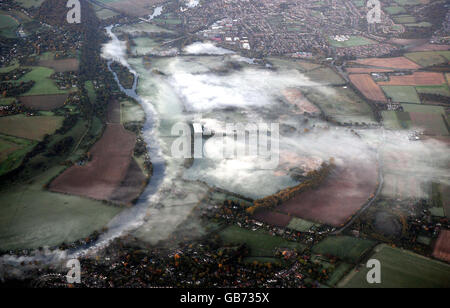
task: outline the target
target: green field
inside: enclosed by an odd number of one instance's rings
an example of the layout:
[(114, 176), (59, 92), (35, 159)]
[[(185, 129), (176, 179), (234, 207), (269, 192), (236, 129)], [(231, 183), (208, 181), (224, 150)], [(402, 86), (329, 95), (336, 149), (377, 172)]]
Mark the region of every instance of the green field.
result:
[(268, 263), (280, 265), (283, 265), (283, 261), (282, 260), (278, 258), (262, 257), (247, 257), (249, 258), (244, 258), (244, 262), (249, 264), (252, 263), (266, 264)]
[(26, 154), (33, 149), (36, 144), (36, 142), (20, 138), (12, 137), (10, 136), (0, 135), (0, 175), (7, 173), (15, 169), (20, 166)]
[(397, 6), (391, 6), (389, 7), (385, 7), (384, 10), (389, 14), (394, 15), (406, 13), (406, 11), (403, 7)]
[(18, 3), (25, 8), (36, 8), (40, 7), (45, 0), (13, 0)]
[(298, 231), (302, 232), (306, 232), (310, 230), (312, 226), (318, 226), (317, 224), (298, 218), (294, 217), (292, 219), (287, 227), (288, 228)]
[(420, 52), (406, 53), (405, 56), (411, 60), (424, 67), (432, 66), (442, 64), (448, 63), (449, 60), (450, 62), (450, 51), (428, 51), (424, 52)]
[(59, 245), (64, 242), (70, 243), (76, 240), (85, 238), (97, 230), (101, 230), (116, 215), (120, 212), (120, 208), (106, 205), (101, 202), (74, 196), (54, 193), (43, 190), (43, 186), (62, 171), (65, 167), (55, 167), (43, 173), (33, 179), (31, 184), (14, 186), (0, 193), (0, 250), (23, 249), (34, 249), (39, 247)]
[(3, 14), (0, 14), (0, 29), (12, 27), (16, 27), (17, 29), (18, 24), (11, 16)]
[(394, 0), (395, 2), (401, 6), (411, 6), (421, 4), (421, 1), (419, 0)]
[(92, 80), (91, 82), (90, 80), (85, 82), (85, 88), (88, 93), (89, 101), (90, 99), (91, 104), (95, 104), (96, 102), (97, 97), (94, 86)]
[(292, 59), (287, 60), (282, 58), (274, 57), (269, 57), (268, 60), (273, 66), (282, 69), (296, 69), (302, 72), (306, 72), (314, 70), (323, 67), (322, 65), (311, 62), (310, 62), (303, 60), (290, 60)]
[(381, 288), (450, 288), (450, 265), (421, 256), (410, 252), (384, 245), (380, 245), (375, 250), (375, 254), (370, 258), (381, 261), (381, 284), (369, 284), (366, 278), (368, 270), (363, 264), (360, 270), (354, 270), (343, 280), (339, 283), (339, 287), (352, 288), (364, 288), (368, 287)]
[(9, 105), (15, 102), (16, 99), (12, 97), (13, 98), (0, 98), (0, 106), (4, 106)]
[(382, 111), (383, 125), (386, 129), (397, 130), (408, 128), (410, 125), (410, 123), (401, 123), (396, 115), (400, 112), (392, 111)]
[(182, 20), (177, 18), (170, 18), (164, 19), (160, 18), (156, 18), (152, 20), (154, 22), (161, 25), (178, 25), (182, 24)]
[(26, 82), (31, 80), (35, 81), (35, 85), (27, 92), (23, 96), (36, 95), (49, 95), (62, 94), (66, 94), (69, 92), (66, 90), (59, 90), (52, 79), (49, 78), (54, 72), (53, 70), (48, 68), (42, 67), (32, 67), (32, 71), (23, 76), (18, 82)]
[(318, 87), (316, 88), (305, 88), (304, 91), (306, 98), (316, 105), (328, 116), (342, 123), (355, 123), (357, 122), (374, 123), (374, 117), (372, 111), (367, 103), (358, 96), (352, 89), (348, 88), (337, 87), (333, 88)]
[(337, 257), (345, 261), (353, 264), (358, 262), (368, 251), (375, 246), (375, 242), (368, 240), (356, 238), (345, 236), (340, 236), (336, 237), (329, 237), (313, 247), (312, 251), (314, 254), (329, 255)]
[(274, 257), (277, 248), (283, 248), (296, 249), (301, 252), (305, 248), (303, 244), (288, 241), (280, 237), (271, 235), (263, 231), (254, 231), (248, 230), (234, 226), (230, 226), (219, 233), (225, 244), (247, 244), (250, 249), (250, 253), (251, 257)]
[(408, 27), (414, 27), (425, 28), (432, 27), (432, 24), (428, 22), (420, 22), (418, 23), (405, 23), (404, 25)]
[(385, 92), (386, 96), (390, 97), (394, 102), (405, 103), (413, 103), (420, 104), (421, 102), (419, 97), (414, 86), (382, 86), (383, 91)]
[(352, 1), (356, 7), (361, 7), (365, 6), (366, 2), (363, 0), (352, 0)]
[(20, 67), (20, 66), (15, 60), (15, 62), (8, 66), (0, 67), (0, 73), (7, 73), (12, 71)]
[(349, 40), (340, 42), (335, 40), (331, 38), (329, 38), (329, 42), (332, 46), (340, 48), (350, 47), (375, 44), (375, 42), (371, 40), (361, 36), (350, 36)]
[(399, 24), (414, 23), (416, 22), (416, 18), (414, 16), (408, 15), (399, 15), (394, 17), (393, 16), (394, 21)]
[(445, 114), (445, 108), (441, 106), (422, 105), (412, 104), (402, 104), (403, 110), (406, 112), (412, 112), (423, 113), (440, 115)]
[(46, 134), (51, 135), (62, 125), (64, 118), (59, 116), (39, 116), (27, 117), (23, 115), (13, 115), (15, 116), (0, 117), (0, 133), (2, 134), (33, 140), (41, 141)]
[(19, 25), (15, 19), (8, 15), (0, 14), (0, 36), (3, 36), (7, 38), (15, 38), (16, 36), (16, 31)]
[(346, 81), (340, 76), (331, 69), (327, 67), (322, 67), (306, 72), (304, 75), (313, 81), (318, 83), (322, 85), (342, 85), (346, 84)]
[(336, 286), (337, 283), (354, 267), (354, 265), (342, 262), (340, 262), (335, 268), (332, 272), (329, 278), (326, 283), (328, 286), (332, 287)]
[(433, 86), (416, 86), (416, 90), (418, 93), (427, 94), (434, 94), (444, 96), (450, 96), (450, 91), (448, 86), (446, 85), (435, 85)]

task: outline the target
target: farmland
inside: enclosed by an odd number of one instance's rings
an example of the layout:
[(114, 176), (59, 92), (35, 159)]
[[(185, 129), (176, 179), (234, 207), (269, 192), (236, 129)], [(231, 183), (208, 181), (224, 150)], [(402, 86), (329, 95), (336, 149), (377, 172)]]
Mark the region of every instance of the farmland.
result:
[(16, 37), (16, 29), (17, 31), (19, 25), (15, 19), (8, 15), (2, 14), (0, 14), (0, 36), (3, 36), (7, 38), (12, 38)]
[(306, 232), (310, 230), (313, 226), (321, 226), (319, 225), (314, 223), (295, 217), (294, 216), (287, 227), (294, 230), (302, 232)]
[(124, 1), (112, 0), (99, 0), (108, 7), (113, 9), (113, 10), (133, 16), (145, 16), (152, 15), (153, 11), (152, 7), (161, 3), (165, 1), (157, 0), (128, 0)]
[(61, 126), (63, 121), (63, 117), (55, 116), (38, 116), (28, 117), (21, 115), (15, 115), (17, 116), (12, 116), (0, 118), (0, 133), (4, 134), (37, 141), (42, 140), (44, 136), (48, 134), (52, 134)]
[(284, 96), (289, 103), (292, 104), (297, 107), (298, 111), (298, 113), (303, 114), (306, 112), (310, 114), (319, 114), (320, 110), (314, 105), (309, 102), (303, 95), (300, 90), (292, 89), (286, 89), (283, 93)]
[(316, 190), (307, 191), (299, 195), (279, 206), (277, 210), (283, 213), (315, 222), (328, 224), (337, 227), (342, 225), (364, 205), (375, 191), (377, 187), (377, 170), (375, 160), (372, 163), (360, 161), (352, 161), (350, 166), (350, 162), (346, 162), (343, 166), (339, 166), (333, 175), (328, 176), (324, 183)]
[(379, 67), (383, 68), (402, 69), (408, 69), (413, 70), (418, 69), (421, 67), (419, 65), (407, 58), (403, 57), (397, 57), (393, 58), (372, 58), (356, 60), (351, 63), (353, 63), (362, 65)]
[(273, 236), (263, 231), (254, 231), (248, 230), (234, 226), (229, 226), (218, 234), (226, 244), (240, 244), (244, 243), (248, 245), (251, 257), (274, 257), (277, 249), (295, 249), (301, 253), (305, 248), (302, 244), (285, 240), (281, 237)]
[(20, 102), (25, 106), (31, 109), (47, 111), (59, 108), (63, 106), (68, 98), (68, 94), (61, 94), (59, 95), (32, 95), (19, 97)]
[(15, 0), (15, 2), (17, 2), (22, 6), (26, 8), (30, 8), (34, 7), (35, 8), (40, 7), (44, 0)]
[(386, 98), (383, 92), (377, 84), (373, 80), (370, 75), (366, 74), (353, 74), (349, 76), (349, 77), (352, 82), (355, 86), (367, 99), (375, 101), (379, 101), (386, 102)]
[(408, 15), (399, 15), (394, 17), (394, 21), (397, 23), (404, 24), (410, 23), (414, 23), (416, 21), (415, 17)]
[(354, 91), (348, 88), (347, 89), (339, 88), (333, 88), (333, 96), (327, 95), (319, 89), (327, 90), (323, 88), (318, 88), (316, 89), (306, 89), (304, 92), (305, 96), (309, 101), (317, 106), (328, 116), (339, 122), (346, 122), (353, 123), (358, 122), (373, 123), (374, 119), (373, 113), (369, 106), (364, 100), (360, 99)]
[(0, 195), (0, 250), (23, 249), (27, 248), (33, 249), (47, 245), (51, 246), (58, 245), (64, 242), (70, 243), (82, 238), (86, 238), (95, 231), (101, 231), (113, 217), (119, 213), (121, 209), (103, 204), (100, 202), (73, 196), (53, 193), (43, 190), (44, 185), (63, 170), (63, 167), (55, 167), (34, 178), (31, 184), (22, 184), (10, 187)]
[(419, 0), (395, 0), (396, 3), (401, 6), (412, 6), (420, 4), (422, 2)]
[(390, 97), (394, 102), (407, 103), (413, 103), (420, 104), (421, 102), (419, 97), (417, 94), (415, 87), (411, 86), (383, 86), (381, 87), (386, 94), (386, 96)]
[(450, 60), (450, 51), (426, 51), (424, 52), (420, 52), (406, 53), (405, 56), (409, 59), (424, 67), (432, 66), (442, 64), (448, 63)]
[(443, 120), (442, 115), (435, 114), (431, 113), (411, 112), (410, 113), (411, 120), (413, 127), (417, 127), (423, 129), (425, 134), (443, 136), (449, 135), (449, 132)]
[(109, 200), (115, 191), (119, 186), (125, 177), (130, 164), (132, 152), (135, 145), (135, 135), (125, 130), (121, 125), (115, 124), (108, 124), (103, 136), (94, 146), (90, 152), (92, 159), (83, 166), (73, 166), (56, 179), (50, 186), (51, 190), (57, 192), (83, 196), (99, 200)]
[(351, 74), (364, 74), (382, 72), (391, 72), (394, 71), (390, 69), (374, 68), (370, 67), (366, 68), (360, 67), (349, 67), (345, 69), (347, 70), (346, 71)]
[(24, 139), (7, 136), (0, 135), (0, 175), (5, 174), (19, 167), (22, 162), (24, 157), (28, 152), (32, 150), (36, 143), (32, 141)]
[(321, 65), (316, 63), (300, 60), (288, 60), (276, 57), (271, 57), (267, 59), (273, 64), (271, 65), (273, 65), (277, 67), (286, 69), (287, 68), (294, 68), (302, 72), (306, 72), (314, 70), (322, 67)]
[(417, 86), (416, 89), (417, 92), (423, 94), (432, 94), (446, 96), (450, 96), (450, 91), (447, 85), (443, 84), (445, 85), (426, 86)]
[(69, 59), (53, 60), (43, 60), (39, 61), (39, 66), (46, 67), (52, 69), (56, 72), (71, 72), (78, 71), (79, 67), (79, 63), (78, 59), (70, 58)]
[(0, 106), (4, 106), (9, 105), (15, 102), (17, 100), (14, 98), (0, 98)]
[(342, 260), (354, 264), (361, 260), (361, 258), (375, 246), (375, 242), (368, 240), (356, 238), (345, 236), (338, 236), (336, 237), (328, 237), (318, 244), (314, 245), (312, 252), (315, 254), (328, 255), (337, 257)]
[(345, 80), (336, 73), (331, 69), (327, 67), (321, 67), (316, 69), (307, 72), (307, 73), (304, 74), (313, 81), (317, 82), (323, 85), (341, 85), (345, 84)]
[(450, 262), (450, 231), (448, 230), (442, 230), (437, 241), (433, 252), (433, 256), (438, 259), (448, 262)]
[(411, 75), (397, 76), (390, 76), (390, 81), (386, 82), (379, 82), (379, 85), (386, 86), (386, 85), (393, 86), (406, 86), (410, 85), (414, 86), (427, 85), (441, 85), (446, 83), (445, 77), (442, 73), (426, 72), (415, 72)]
[(286, 214), (280, 213), (274, 211), (266, 210), (261, 210), (256, 213), (255, 212), (254, 218), (260, 221), (273, 225), (283, 227), (287, 227), (290, 222), (292, 218)]
[(436, 44), (424, 43), (424, 44), (407, 49), (411, 52), (430, 51), (445, 51), (450, 49), (450, 46), (448, 45), (442, 45)]
[(50, 95), (63, 94), (67, 94), (68, 91), (64, 90), (59, 90), (56, 86), (54, 82), (50, 77), (54, 72), (53, 70), (48, 68), (42, 67), (33, 67), (31, 72), (28, 73), (17, 82), (25, 82), (33, 80), (37, 83), (31, 88), (31, 90), (24, 94), (24, 96), (31, 95)]
[(381, 284), (368, 284), (366, 278), (368, 269), (362, 266), (359, 270), (355, 270), (351, 273), (339, 283), (339, 287), (352, 288), (370, 287), (393, 288), (405, 287), (412, 288), (427, 288), (442, 287), (446, 288), (450, 287), (450, 265), (440, 262), (403, 250), (384, 245), (380, 245), (375, 249), (375, 253), (370, 258), (380, 260), (382, 266), (382, 280)]
[(371, 40), (364, 37), (358, 36), (351, 36), (348, 40), (344, 41), (337, 41), (331, 38), (329, 40), (330, 44), (335, 47), (349, 47), (366, 45), (370, 45), (375, 43), (375, 42)]
[(403, 7), (399, 6), (391, 6), (389, 7), (385, 7), (384, 10), (391, 15), (401, 14), (406, 13), (406, 11)]

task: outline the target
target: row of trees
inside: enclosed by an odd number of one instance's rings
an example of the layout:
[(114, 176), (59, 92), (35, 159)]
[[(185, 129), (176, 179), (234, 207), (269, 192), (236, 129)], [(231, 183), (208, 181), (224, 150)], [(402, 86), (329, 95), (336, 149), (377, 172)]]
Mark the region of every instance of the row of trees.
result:
[(273, 208), (293, 198), (297, 195), (308, 190), (317, 188), (321, 184), (334, 168), (335, 166), (333, 157), (331, 158), (329, 163), (323, 163), (320, 169), (309, 172), (307, 176), (308, 180), (305, 181), (296, 186), (287, 188), (273, 195), (260, 199), (254, 201), (254, 206), (247, 208), (247, 213), (252, 215), (258, 210), (264, 208)]

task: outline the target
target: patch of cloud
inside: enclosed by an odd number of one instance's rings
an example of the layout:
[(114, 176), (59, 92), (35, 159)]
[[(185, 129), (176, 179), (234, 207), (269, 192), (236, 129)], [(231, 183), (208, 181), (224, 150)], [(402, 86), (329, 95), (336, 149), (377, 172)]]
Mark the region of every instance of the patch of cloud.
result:
[[(198, 74), (194, 74), (183, 71), (176, 71), (170, 76), (169, 81), (173, 88), (184, 102), (186, 110), (191, 111), (206, 111), (231, 107), (244, 108), (261, 107), (276, 103), (276, 99), (285, 88), (317, 85), (302, 74), (295, 70), (287, 71), (282, 73), (259, 69), (246, 69), (241, 71), (223, 75), (212, 73)], [(333, 90), (327, 88), (326, 91), (332, 94)]]
[(189, 45), (184, 48), (184, 52), (185, 54), (194, 55), (221, 55), (234, 54), (234, 52), (230, 50), (224, 48), (218, 47), (212, 43), (210, 42), (196, 42), (190, 45)]

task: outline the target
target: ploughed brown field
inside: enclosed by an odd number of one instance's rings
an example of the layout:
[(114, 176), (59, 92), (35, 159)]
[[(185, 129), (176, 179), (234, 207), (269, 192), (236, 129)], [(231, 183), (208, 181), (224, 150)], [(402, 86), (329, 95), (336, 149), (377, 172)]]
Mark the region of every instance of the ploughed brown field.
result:
[(379, 82), (379, 85), (390, 85), (394, 86), (398, 85), (401, 86), (405, 86), (412, 85), (410, 86), (431, 85), (441, 85), (446, 83), (446, 79), (442, 73), (432, 72), (415, 72), (411, 75), (399, 76), (390, 76), (390, 81), (384, 82)]
[(349, 77), (351, 81), (358, 90), (368, 99), (375, 101), (379, 101), (386, 102), (387, 100), (383, 92), (379, 86), (375, 83), (369, 74), (350, 74)]
[(50, 190), (56, 192), (69, 194), (83, 196), (99, 200), (104, 200), (117, 201), (116, 191), (125, 179), (132, 159), (132, 154), (135, 147), (136, 139), (134, 134), (124, 129), (122, 125), (118, 124), (108, 124), (102, 138), (95, 144), (90, 152), (91, 160), (83, 166), (74, 166), (70, 168), (52, 182), (50, 186)]
[(79, 63), (78, 59), (70, 58), (71, 59), (51, 60), (43, 60), (39, 61), (39, 66), (47, 67), (52, 69), (56, 72), (67, 72), (78, 71), (79, 69)]
[(281, 227), (285, 227), (289, 225), (289, 224), (292, 219), (290, 216), (270, 210), (266, 209), (261, 209), (263, 210), (258, 210), (253, 216), (256, 220), (264, 222), (268, 224)]
[(316, 114), (320, 113), (320, 110), (303, 96), (302, 92), (296, 89), (284, 89), (283, 94), (286, 99), (290, 104), (295, 105), (298, 109), (300, 114), (302, 114), (306, 112), (312, 114)]
[(119, 124), (121, 123), (121, 119), (120, 104), (118, 100), (113, 100), (109, 103), (107, 111), (107, 123), (115, 124)]
[(110, 197), (110, 200), (121, 203), (129, 204), (133, 203), (134, 199), (139, 196), (146, 182), (146, 178), (136, 161), (132, 158), (126, 175), (120, 186), (116, 189)]
[(30, 109), (47, 111), (51, 110), (56, 109), (63, 106), (69, 96), (66, 94), (56, 95), (41, 95), (27, 96), (19, 97), (20, 102), (25, 106)]
[(48, 135), (53, 134), (56, 130), (60, 128), (63, 122), (64, 118), (59, 116), (36, 116), (28, 117), (20, 115), (15, 115), (17, 116), (0, 117), (0, 133), (3, 134), (27, 139), (39, 141), (43, 140), (44, 136), (48, 134)]
[(394, 70), (390, 69), (375, 68), (367, 67), (369, 68), (357, 67), (348, 67), (350, 68), (346, 68), (346, 71), (351, 74), (363, 74), (376, 73), (391, 72)]
[(361, 59), (353, 61), (352, 62), (352, 63), (356, 63), (362, 65), (372, 66), (384, 68), (403, 69), (419, 69), (420, 67), (419, 65), (405, 57), (395, 57), (393, 58), (373, 58)]
[(344, 224), (365, 205), (375, 192), (378, 184), (378, 171), (375, 156), (370, 161), (356, 160), (346, 161), (343, 166), (338, 166), (328, 178), (322, 183), (318, 189), (307, 191), (298, 195), (294, 198), (276, 208), (277, 211), (318, 223), (323, 223), (338, 227)]
[(450, 262), (450, 231), (448, 230), (442, 230), (436, 243), (434, 248), (433, 255), (435, 258), (443, 260), (447, 262)]

